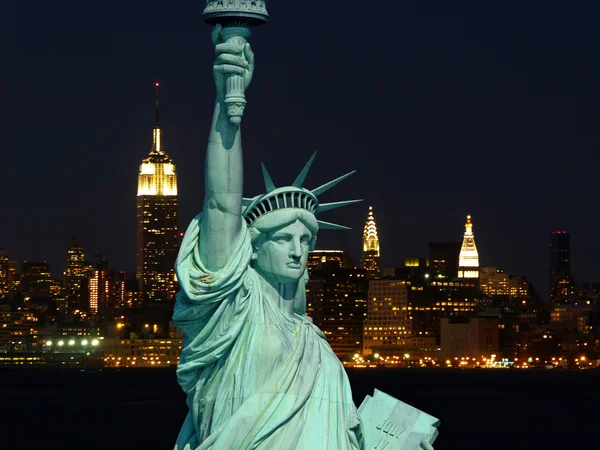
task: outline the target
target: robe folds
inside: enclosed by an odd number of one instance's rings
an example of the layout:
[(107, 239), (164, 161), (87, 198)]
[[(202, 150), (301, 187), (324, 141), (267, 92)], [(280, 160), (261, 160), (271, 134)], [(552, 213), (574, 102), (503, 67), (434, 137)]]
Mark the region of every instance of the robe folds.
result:
[(187, 396), (188, 413), (177, 440), (174, 450), (240, 450), (244, 449), (311, 450), (359, 450), (364, 446), (360, 423), (345, 370), (320, 331), (307, 316), (295, 314), (292, 318), (263, 294), (264, 279), (250, 266), (252, 250), (249, 232), (245, 226), (226, 265), (217, 272), (210, 272), (201, 261), (198, 243), (200, 214), (191, 223), (184, 237), (176, 264), (176, 272), (180, 286), (173, 317), (174, 324), (184, 332), (184, 340), (177, 372), (178, 381)]

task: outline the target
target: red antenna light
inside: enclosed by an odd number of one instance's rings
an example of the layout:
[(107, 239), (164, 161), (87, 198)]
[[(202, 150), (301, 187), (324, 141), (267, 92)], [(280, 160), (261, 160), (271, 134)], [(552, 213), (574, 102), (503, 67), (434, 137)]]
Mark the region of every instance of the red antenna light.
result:
[(155, 87), (159, 87), (160, 85), (160, 83), (159, 82), (155, 82)]

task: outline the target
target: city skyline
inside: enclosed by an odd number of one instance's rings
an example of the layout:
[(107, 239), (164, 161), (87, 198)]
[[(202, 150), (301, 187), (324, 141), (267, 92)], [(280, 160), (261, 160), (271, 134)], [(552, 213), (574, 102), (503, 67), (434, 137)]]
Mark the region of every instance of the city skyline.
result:
[[(352, 232), (320, 232), (318, 247), (347, 249), (358, 263), (366, 204), (377, 210), (382, 267), (400, 266), (406, 256), (427, 255), (428, 243), (460, 240), (465, 213), (473, 215), (481, 264), (528, 276), (545, 298), (548, 294), (548, 237), (552, 231), (567, 230), (572, 237), (572, 270), (579, 281), (597, 281), (600, 240), (596, 239), (594, 201), (595, 181), (583, 168), (597, 166), (597, 63), (589, 58), (599, 42), (585, 31), (594, 28), (581, 23), (594, 15), (564, 10), (551, 3), (543, 8), (544, 20), (529, 20), (541, 13), (527, 4), (517, 10), (490, 2), (472, 9), (465, 4), (390, 5), (389, 15), (398, 18), (393, 28), (385, 22), (364, 24), (360, 3), (344, 2), (342, 18), (338, 1), (322, 5), (320, 15), (306, 20), (288, 5), (274, 3), (269, 33), (281, 37), (274, 41), (259, 29), (251, 42), (262, 51), (257, 75), (248, 93), (247, 132), (244, 140), (247, 196), (261, 192), (260, 160), (285, 179), (295, 176), (294, 170), (318, 148), (320, 163), (306, 182), (310, 188), (328, 180), (328, 167), (359, 171), (343, 189), (345, 198), (365, 198), (363, 205), (330, 214), (331, 221), (350, 225)], [(195, 4), (186, 16), (172, 6), (149, 2), (143, 10), (126, 4), (119, 17), (77, 19), (77, 12), (43, 7), (20, 15), (14, 69), (7, 75), (7, 107), (1, 111), (4, 125), (15, 121), (14, 132), (6, 134), (8, 152), (3, 180), (12, 189), (5, 202), (6, 219), (0, 225), (0, 246), (9, 250), (11, 259), (51, 261), (54, 271), (62, 269), (70, 236), (77, 233), (91, 255), (100, 247), (111, 265), (130, 270), (135, 267), (135, 172), (151, 143), (153, 81), (163, 83), (165, 144), (178, 167), (180, 198), (179, 228), (182, 232), (200, 208), (203, 160), (213, 95), (200, 87), (210, 86), (209, 31), (193, 20)], [(162, 31), (158, 32), (149, 18), (160, 7)], [(288, 153), (302, 155), (288, 167)], [(382, 67), (393, 65), (393, 76)]]

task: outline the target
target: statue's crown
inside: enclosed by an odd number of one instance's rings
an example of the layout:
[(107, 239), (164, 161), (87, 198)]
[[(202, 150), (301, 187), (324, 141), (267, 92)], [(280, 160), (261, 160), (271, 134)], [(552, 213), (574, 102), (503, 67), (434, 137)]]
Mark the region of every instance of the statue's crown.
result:
[[(292, 185), (276, 188), (264, 164), (261, 165), (266, 189), (266, 193), (252, 198), (243, 198), (243, 204), (244, 208), (242, 214), (249, 227), (260, 217), (274, 211), (286, 208), (299, 208), (307, 210), (315, 216), (321, 212), (359, 202), (363, 200), (351, 200), (319, 204), (317, 197), (354, 173), (354, 171), (348, 173), (312, 190), (305, 189), (302, 186), (316, 155), (315, 151)], [(348, 227), (318, 220), (320, 229), (349, 229)]]

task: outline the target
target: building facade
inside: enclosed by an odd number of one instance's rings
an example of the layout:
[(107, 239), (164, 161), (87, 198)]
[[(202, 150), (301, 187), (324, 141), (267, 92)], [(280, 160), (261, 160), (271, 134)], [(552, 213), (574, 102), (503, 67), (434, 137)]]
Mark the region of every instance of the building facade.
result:
[(4, 249), (0, 248), (0, 298), (9, 293), (9, 281), (10, 277), (9, 270), (9, 264), (8, 251)]
[(89, 268), (85, 260), (85, 255), (83, 243), (77, 236), (73, 235), (70, 241), (67, 249), (66, 266), (64, 276), (65, 295), (68, 305), (72, 308), (82, 308), (87, 302), (87, 286)]
[(369, 278), (378, 278), (381, 272), (380, 265), (380, 248), (376, 225), (372, 207), (370, 206), (367, 220), (364, 228), (363, 237), (363, 250), (361, 258), (361, 267), (365, 269)]
[(575, 293), (573, 276), (571, 272), (570, 257), (570, 234), (565, 231), (555, 231), (550, 235), (549, 254), (550, 301), (566, 301), (569, 297)]
[(35, 348), (38, 336), (37, 323), (38, 319), (34, 313), (26, 309), (19, 308), (13, 311), (9, 305), (0, 305), (0, 354), (18, 352), (29, 351)]
[(181, 351), (183, 339), (172, 338), (148, 339), (132, 338), (134, 339), (108, 338), (102, 341), (102, 348), (104, 367), (144, 367), (149, 368), (170, 367), (176, 367), (178, 362)]
[(342, 360), (350, 360), (353, 354), (362, 352), (363, 342), (363, 324), (367, 311), (368, 281), (364, 269), (349, 269), (331, 266), (327, 266), (322, 270), (312, 271), (306, 290), (307, 314), (312, 318), (314, 323), (322, 330), (336, 355)]
[(441, 356), (444, 358), (464, 358), (468, 357), (483, 361), (483, 358), (489, 359), (493, 357), (500, 359), (499, 326), (499, 321), (497, 317), (474, 317), (467, 320), (444, 318), (441, 323)]
[(351, 258), (349, 254), (341, 250), (332, 250), (322, 249), (320, 250), (315, 250), (309, 253), (307, 263), (307, 268), (309, 276), (316, 271), (329, 271), (337, 269), (352, 269), (354, 266)]
[(50, 298), (54, 285), (54, 281), (51, 276), (51, 268), (49, 263), (45, 262), (40, 262), (24, 261), (21, 267), (20, 283), (19, 287), (21, 292), (26, 298), (39, 299)]
[(407, 341), (412, 336), (411, 316), (409, 311), (407, 285), (406, 281), (389, 279), (369, 280), (367, 317), (364, 322), (363, 355), (397, 356), (404, 353)]
[(529, 295), (529, 283), (526, 277), (507, 273), (501, 269), (493, 267), (482, 267), (480, 270), (480, 289), (482, 293), (490, 297), (494, 297), (501, 296), (509, 298), (527, 298)]
[(137, 239), (136, 272), (140, 288), (145, 303), (173, 301), (177, 288), (174, 267), (178, 249), (177, 202), (177, 179), (174, 164), (164, 150), (162, 144), (162, 133), (159, 117), (159, 101), (157, 92), (156, 107), (156, 121), (153, 132), (153, 143), (151, 152), (142, 162), (139, 169), (137, 199)]
[(474, 237), (472, 220), (470, 215), (467, 215), (467, 220), (466, 220), (464, 237), (459, 256), (458, 271), (458, 278), (479, 278), (479, 257)]
[(127, 308), (129, 309), (143, 306), (142, 298), (139, 289), (139, 283), (137, 278), (135, 272), (119, 271), (116, 275), (116, 295), (117, 299), (115, 307), (120, 308)]
[(116, 287), (116, 275), (115, 270), (109, 269), (107, 265), (99, 264), (95, 269), (89, 273), (88, 288), (89, 307), (88, 310), (91, 315), (99, 315), (105, 317), (111, 317), (117, 302), (118, 294)]
[(425, 333), (429, 335), (433, 334), (439, 337), (440, 326), (442, 318), (468, 318), (476, 315), (477, 305), (477, 299), (479, 295), (476, 279), (450, 280), (436, 280), (421, 282), (416, 278), (407, 283), (409, 310), (411, 317), (413, 333)]
[(461, 248), (461, 242), (429, 242), (429, 259), (434, 278), (439, 279), (441, 278), (451, 280), (458, 276), (458, 267)]

